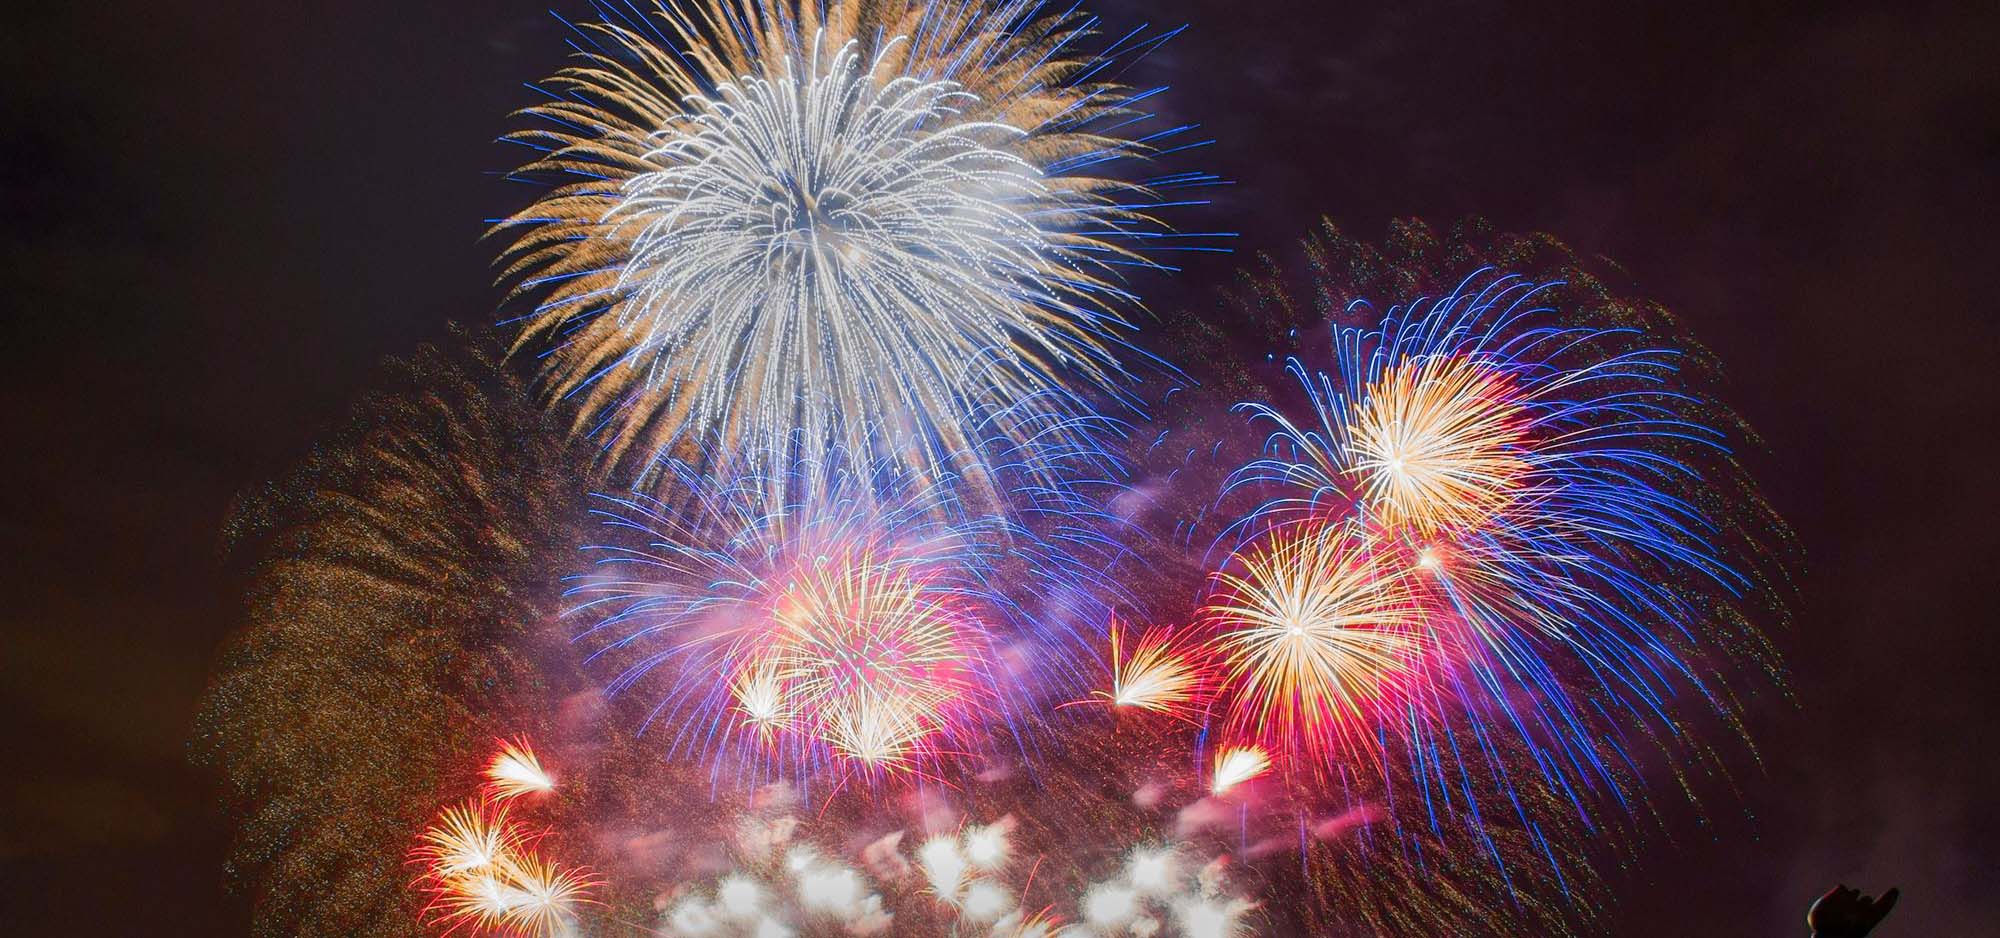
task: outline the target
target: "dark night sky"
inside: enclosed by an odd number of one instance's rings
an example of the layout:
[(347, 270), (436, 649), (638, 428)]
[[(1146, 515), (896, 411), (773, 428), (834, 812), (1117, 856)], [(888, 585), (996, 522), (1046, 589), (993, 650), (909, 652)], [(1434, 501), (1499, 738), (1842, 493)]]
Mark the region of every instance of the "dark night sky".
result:
[[(1883, 937), (1990, 934), (2000, 909), (2000, 815), (1993, 564), (1995, 424), (1994, 218), (2000, 217), (2000, 6), (1664, 9), (1643, 13), (1604, 3), (1569, 12), (1477, 2), (1373, 5), (1259, 0), (1097, 3), (1113, 22), (1193, 23), (1153, 64), (1177, 85), (1169, 108), (1219, 138), (1206, 166), (1240, 181), (1217, 213), (1250, 250), (1281, 248), (1322, 212), (1372, 237), (1393, 217), (1485, 214), (1502, 230), (1543, 230), (1623, 262), (1644, 290), (1678, 311), (1729, 366), (1733, 401), (1767, 437), (1760, 474), (1809, 552), (1797, 628), (1777, 637), (1795, 669), (1796, 708), (1768, 703), (1752, 713), (1764, 763), (1738, 756), (1741, 799), (1718, 793), (1706, 829), (1685, 816), (1636, 870), (1617, 874), (1617, 935), (1797, 936), (1804, 902), (1835, 880), (1907, 892)], [(222, 888), (223, 821), (183, 745), (212, 654), (231, 623), (232, 597), (218, 561), (218, 525), (232, 494), (293, 464), (369, 381), (374, 361), (492, 314), (482, 222), (524, 198), (492, 175), (517, 155), (491, 141), (561, 55), (562, 30), (538, 0), (402, 10), (388, 3), (203, 4), (114, 2), (15, 10), (0, 33), (0, 293), (6, 309), (0, 382), (1, 714), (1, 918), (16, 935), (241, 935), (247, 914)], [(1236, 262), (1224, 258), (1150, 289), (1158, 308), (1202, 297)]]

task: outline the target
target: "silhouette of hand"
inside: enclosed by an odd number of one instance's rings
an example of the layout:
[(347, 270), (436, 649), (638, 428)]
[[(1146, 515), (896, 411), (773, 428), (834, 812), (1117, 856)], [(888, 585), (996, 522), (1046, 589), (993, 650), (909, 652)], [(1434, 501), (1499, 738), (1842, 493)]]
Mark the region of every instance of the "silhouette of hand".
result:
[(1817, 938), (1859, 938), (1866, 935), (1890, 913), (1899, 898), (1899, 889), (1892, 887), (1879, 898), (1864, 895), (1858, 890), (1839, 885), (1814, 902), (1807, 913), (1807, 924)]

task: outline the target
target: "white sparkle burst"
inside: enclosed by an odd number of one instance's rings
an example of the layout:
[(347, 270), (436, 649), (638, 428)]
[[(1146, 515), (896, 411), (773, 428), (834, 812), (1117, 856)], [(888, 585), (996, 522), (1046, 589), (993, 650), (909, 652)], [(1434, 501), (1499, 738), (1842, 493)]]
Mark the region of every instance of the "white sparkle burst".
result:
[(657, 11), (687, 50), (662, 46), (660, 36), (614, 24), (600, 27), (606, 50), (553, 79), (566, 95), (528, 111), (554, 126), (511, 137), (545, 153), (523, 170), (572, 180), (500, 226), (516, 233), (502, 275), (537, 300), (518, 341), (548, 340), (549, 391), (579, 399), (578, 429), (601, 436), (607, 459), (709, 458), (760, 474), (759, 460), (818, 459), (831, 452), (891, 461), (993, 493), (995, 467), (1020, 465), (1046, 479), (1073, 459), (1102, 458), (1084, 388), (1121, 393), (1128, 295), (1116, 270), (1153, 264), (1131, 246), (1165, 231), (1148, 213), (1171, 204), (1161, 190), (1211, 184), (1206, 174), (1172, 174), (1143, 184), (1096, 175), (1186, 128), (1138, 141), (1121, 136), (1147, 115), (1130, 106), (1144, 95), (1092, 77), (1110, 60), (1076, 52), (1093, 20), (1019, 0), (938, 7), (916, 1), (793, 5), (763, 0), (710, 0)]

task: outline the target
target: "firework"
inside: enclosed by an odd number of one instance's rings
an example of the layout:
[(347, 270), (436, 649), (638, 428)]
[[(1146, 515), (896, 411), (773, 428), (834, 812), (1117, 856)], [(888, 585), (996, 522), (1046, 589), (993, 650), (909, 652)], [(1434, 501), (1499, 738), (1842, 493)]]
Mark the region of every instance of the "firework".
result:
[(980, 924), (996, 921), (1011, 912), (1015, 903), (1014, 896), (1005, 888), (991, 881), (982, 880), (973, 883), (967, 888), (964, 899), (960, 904), (962, 918), (969, 923)]
[(1178, 863), (1174, 850), (1163, 848), (1143, 848), (1133, 852), (1128, 861), (1127, 878), (1133, 888), (1143, 894), (1158, 894), (1167, 891), (1175, 881), (1178, 870)]
[(777, 675), (784, 709), (802, 712), (806, 727), (844, 755), (871, 765), (892, 764), (928, 738), (946, 731), (955, 711), (970, 704), (972, 694), (968, 641), (983, 628), (955, 599), (939, 572), (880, 554), (873, 543), (842, 554), (837, 544), (824, 546), (800, 569), (790, 570), (770, 612), (769, 633), (760, 638), (753, 673)]
[(742, 669), (731, 679), (730, 690), (735, 706), (745, 725), (754, 728), (765, 743), (772, 742), (778, 732), (794, 726), (795, 715), (792, 701), (788, 697), (788, 680), (777, 658), (765, 658), (757, 661)]
[(596, 883), (585, 873), (556, 864), (541, 853), (534, 837), (512, 815), (509, 800), (526, 792), (548, 792), (554, 789), (526, 741), (501, 742), (487, 769), (489, 798), (473, 799), (445, 808), (421, 834), (410, 858), (423, 869), (418, 881), (432, 896), (424, 912), (448, 934), (466, 926), (541, 938), (573, 933), (580, 906), (590, 901), (588, 892)]
[(964, 890), (966, 873), (969, 865), (956, 838), (949, 836), (939, 836), (926, 841), (917, 852), (917, 859), (925, 874), (931, 889), (940, 901), (956, 903)]
[(1246, 901), (1238, 900), (1219, 901), (1190, 900), (1177, 903), (1173, 908), (1174, 920), (1181, 933), (1191, 938), (1237, 938), (1250, 933), (1245, 916), (1250, 907)]
[(963, 852), (969, 864), (975, 869), (983, 871), (997, 870), (1006, 864), (1010, 853), (1010, 843), (1009, 836), (1015, 825), (1011, 818), (1004, 818), (1000, 821), (987, 825), (967, 828), (963, 836)]
[(646, 15), (603, 9), (611, 21), (584, 30), (595, 50), (547, 82), (557, 96), (525, 112), (541, 125), (510, 138), (540, 152), (521, 173), (555, 180), (555, 189), (497, 228), (515, 237), (503, 266), (529, 310), (519, 342), (553, 341), (546, 368), (552, 393), (583, 401), (578, 427), (602, 434), (609, 459), (635, 453), (643, 464), (674, 451), (743, 454), (768, 482), (791, 481), (756, 458), (822, 460), (833, 449), (984, 483), (988, 443), (1037, 441), (1028, 459), (1049, 468), (1057, 437), (1092, 451), (1081, 421), (1093, 412), (1065, 382), (1114, 391), (1123, 383), (1120, 267), (1150, 265), (1133, 247), (1162, 233), (1151, 211), (1188, 202), (1161, 193), (1213, 181), (1189, 172), (1141, 180), (1116, 170), (1171, 148), (1186, 127), (1126, 139), (1145, 115), (1136, 105), (1150, 95), (1106, 81), (1107, 66), (1143, 54), (1165, 38), (1130, 35), (1098, 55), (1085, 52), (1095, 19), (1021, 0), (960, 4), (703, 0), (657, 6)]
[(555, 786), (554, 780), (542, 767), (532, 748), (523, 740), (503, 742), (487, 768), (488, 792), (497, 799), (506, 799), (552, 791)]
[(1008, 835), (1014, 825), (1010, 817), (993, 824), (969, 827), (955, 835), (939, 835), (927, 840), (915, 854), (932, 894), (940, 901), (957, 907), (961, 916), (977, 921), (993, 921), (1009, 910), (1013, 902), (1012, 893), (998, 885), (992, 877), (1005, 866), (1010, 850)]
[(731, 842), (739, 864), (712, 883), (677, 883), (670, 892), (679, 898), (663, 912), (659, 932), (672, 938), (753, 938), (794, 934), (813, 923), (828, 923), (849, 935), (870, 935), (885, 932), (893, 918), (879, 884), (863, 871), (810, 844), (793, 839), (799, 823), (793, 818), (754, 815), (738, 818), (736, 836)]
[[(1496, 734), (1497, 756), (1523, 773), (1507, 782), (1477, 772), (1460, 779), (1461, 787), (1432, 801), (1441, 823), (1432, 828), (1422, 798), (1404, 799), (1423, 785), (1408, 764), (1346, 763), (1337, 778), (1275, 771), (1285, 753), (1226, 740), (1199, 759), (1200, 739), (1169, 721), (1138, 723), (1110, 718), (1097, 708), (1063, 710), (1078, 717), (1043, 755), (1047, 769), (1034, 786), (989, 792), (981, 785), (968, 790), (990, 810), (1024, 804), (1011, 846), (1021, 868), (1041, 860), (1036, 881), (1061, 885), (1054, 895), (1082, 898), (1100, 883), (1123, 887), (1154, 909), (1166, 935), (1181, 933), (1171, 910), (1185, 906), (1194, 925), (1218, 912), (1242, 933), (1254, 927), (1263, 934), (1452, 934), (1476, 920), (1483, 935), (1564, 936), (1601, 933), (1587, 924), (1604, 887), (1588, 867), (1589, 853), (1606, 846), (1608, 830), (1585, 827), (1565, 795), (1532, 772), (1532, 753)], [(1261, 911), (1253, 917), (1238, 898), (1198, 885), (1208, 860), (1227, 855), (1231, 871), (1256, 882)], [(1441, 822), (1472, 797), (1483, 807), (1478, 825)], [(1112, 875), (1098, 857), (1134, 840)], [(1064, 914), (1087, 921), (1080, 905), (1063, 905)], [(1165, 819), (1171, 830), (1152, 828)]]
[(549, 938), (569, 932), (577, 917), (577, 906), (587, 900), (587, 891), (594, 883), (581, 873), (564, 869), (533, 853), (516, 856), (507, 868), (510, 904), (504, 917), (506, 925), (537, 938)]
[(1071, 643), (1064, 631), (1048, 629), (1012, 596), (1088, 601), (1093, 574), (1024, 528), (994, 517), (959, 518), (944, 485), (922, 485), (898, 474), (840, 477), (793, 489), (821, 494), (778, 511), (766, 508), (770, 487), (754, 479), (718, 484), (687, 470), (682, 483), (697, 496), (690, 510), (643, 498), (606, 499), (601, 512), (614, 529), (643, 532), (645, 542), (603, 546), (601, 570), (571, 591), (593, 622), (581, 636), (597, 660), (619, 663), (611, 688), (619, 693), (643, 680), (664, 690), (657, 716), (671, 716), (675, 745), (707, 753), (747, 750), (764, 764), (810, 772), (828, 762), (874, 772), (918, 769), (977, 741), (984, 727), (1017, 719), (1028, 697), (1046, 692), (999, 664), (999, 641)]
[(1268, 771), (1271, 764), (1269, 754), (1259, 747), (1231, 747), (1218, 752), (1214, 761), (1210, 790), (1214, 794), (1220, 795)]
[(444, 926), (443, 931), (448, 934), (466, 926), (498, 928), (508, 921), (510, 914), (520, 900), (520, 893), (497, 872), (488, 871), (449, 881), (441, 881), (434, 899), (426, 908), (431, 924)]
[(567, 924), (575, 920), (577, 904), (586, 901), (591, 881), (581, 873), (562, 868), (533, 850), (528, 836), (509, 815), (507, 807), (475, 800), (445, 809), (422, 836), (412, 858), (425, 869), (419, 881), (427, 885), (433, 897), (426, 911), (448, 932), (469, 924), (495, 929), (506, 927), (545, 938), (563, 933)]
[(1419, 357), (1380, 374), (1364, 391), (1351, 416), (1348, 474), (1360, 479), (1371, 511), (1391, 527), (1407, 526), (1424, 535), (1467, 529), (1505, 510), (1517, 493), (1528, 467), (1523, 457), (1525, 414), (1504, 371), (1465, 357)]
[(250, 913), (252, 932), (259, 936), (418, 935), (408, 911), (408, 880), (397, 860), (438, 805), (435, 778), (489, 754), (484, 732), (498, 715), (542, 711), (554, 689), (584, 686), (566, 659), (557, 582), (574, 564), (584, 486), (576, 480), (579, 457), (506, 369), (461, 336), (468, 349), (424, 348), (384, 367), (344, 428), (313, 445), (311, 458), (283, 479), (243, 493), (230, 522), (231, 555), (247, 582), (242, 629), (230, 640), (203, 703), (194, 749), (225, 780), (230, 815), (240, 820), (231, 863), (235, 887), (258, 897)]
[(1231, 726), (1236, 731), (1316, 748), (1371, 738), (1378, 713), (1416, 673), (1425, 642), (1410, 605), (1405, 578), (1386, 565), (1362, 526), (1353, 523), (1321, 524), (1309, 522), (1283, 526), (1239, 553), (1216, 577), (1216, 592), (1204, 611), (1224, 663), (1223, 687), (1230, 700)]
[[(810, 821), (756, 812), (740, 819), (730, 868), (714, 878), (672, 884), (665, 891), (677, 899), (664, 911), (662, 932), (674, 938), (731, 938), (790, 933), (909, 934), (1028, 936), (1077, 933), (1059, 928), (1065, 917), (1167, 938), (1245, 934), (1250, 903), (1231, 893), (1223, 864), (1197, 862), (1198, 848), (1170, 842), (1131, 848), (1126, 830), (1066, 825), (1058, 839), (1011, 861), (1024, 847), (1013, 840), (1018, 824), (1011, 816), (925, 837), (911, 850), (901, 829), (863, 848), (858, 863), (809, 838), (812, 831), (840, 832), (843, 823), (824, 815)], [(1050, 905), (1030, 904), (1029, 895), (1053, 899)], [(891, 820), (878, 812), (869, 816), (876, 826)], [(1226, 924), (1225, 932), (1208, 931), (1213, 924)]]
[[(1268, 486), (1273, 496), (1244, 524), (1250, 541), (1236, 562), (1275, 584), (1310, 579), (1319, 571), (1348, 571), (1346, 594), (1377, 605), (1363, 616), (1400, 621), (1343, 680), (1244, 683), (1242, 691), (1268, 703), (1255, 716), (1283, 730), (1302, 706), (1311, 721), (1337, 715), (1360, 738), (1404, 737), (1414, 763), (1464, 758), (1503, 778), (1520, 769), (1496, 762), (1490, 742), (1470, 751), (1452, 741), (1457, 728), (1517, 734), (1560, 789), (1621, 788), (1616, 766), (1630, 760), (1622, 737), (1638, 725), (1655, 739), (1682, 736), (1662, 704), (1678, 686), (1727, 707), (1683, 655), (1703, 642), (1702, 630), (1734, 627), (1733, 597), (1752, 586), (1710, 538), (1719, 528), (1700, 506), (1716, 502), (1697, 466), (1724, 448), (1723, 434), (1700, 421), (1704, 404), (1677, 379), (1681, 352), (1651, 345), (1633, 330), (1551, 322), (1543, 284), (1483, 273), (1442, 298), (1393, 310), (1377, 325), (1336, 329), (1334, 370), (1322, 374), (1292, 362), (1310, 408), (1304, 421), (1274, 406), (1248, 405), (1254, 417), (1273, 426), (1268, 455), (1245, 467), (1234, 484)], [(1338, 558), (1276, 555), (1262, 540), (1295, 529), (1344, 531)], [(1273, 647), (1226, 635), (1239, 679), (1281, 659)], [(1418, 642), (1412, 660), (1395, 636)]]
[(478, 801), (447, 808), (424, 834), (416, 856), (424, 862), (431, 874), (446, 879), (487, 875), (511, 856), (519, 845), (520, 833), (509, 821), (506, 807), (492, 808)]
[(1148, 630), (1126, 653), (1123, 631), (1114, 620), (1110, 629), (1111, 667), (1111, 687), (1109, 691), (1094, 691), (1092, 695), (1120, 708), (1130, 708), (1166, 714), (1186, 719), (1201, 705), (1204, 692), (1210, 681), (1200, 657), (1201, 652), (1197, 643), (1184, 641), (1171, 630)]

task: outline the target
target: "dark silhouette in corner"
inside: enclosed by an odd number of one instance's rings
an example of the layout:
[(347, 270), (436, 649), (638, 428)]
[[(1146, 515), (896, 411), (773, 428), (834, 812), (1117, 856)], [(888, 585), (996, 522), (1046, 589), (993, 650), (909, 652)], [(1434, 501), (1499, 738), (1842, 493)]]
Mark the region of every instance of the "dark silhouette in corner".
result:
[(1863, 938), (1891, 912), (1899, 897), (1899, 888), (1892, 887), (1878, 899), (1842, 885), (1838, 885), (1813, 903), (1807, 913), (1807, 923), (1815, 938)]

